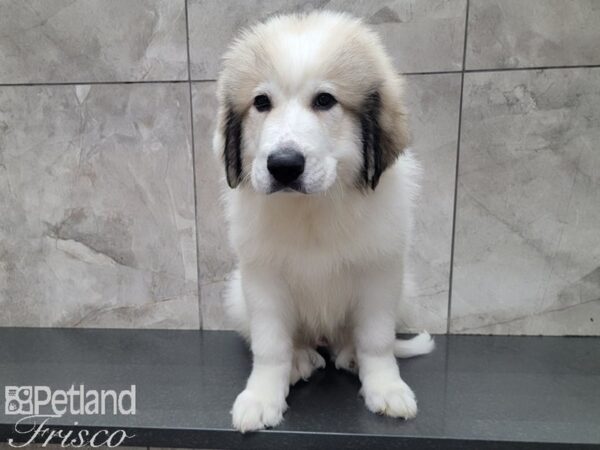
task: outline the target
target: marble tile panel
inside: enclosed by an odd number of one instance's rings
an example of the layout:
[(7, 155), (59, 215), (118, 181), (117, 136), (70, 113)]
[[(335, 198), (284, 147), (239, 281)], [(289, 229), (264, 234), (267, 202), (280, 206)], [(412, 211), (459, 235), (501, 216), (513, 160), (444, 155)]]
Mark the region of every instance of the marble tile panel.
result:
[(600, 335), (600, 120), (600, 69), (558, 69), (539, 71), (519, 71), (467, 74), (464, 91), (452, 303), (451, 330), (457, 333), (584, 335)]
[(470, 0), (466, 60), (466, 68), (471, 69), (588, 65), (600, 65), (600, 3), (596, 0), (573, 0), (569, 1), (557, 0)]
[(185, 0), (18, 0), (0, 0), (0, 83), (31, 83), (158, 80), (187, 80), (187, 66)]
[(183, 84), (144, 84), (140, 85), (101, 85), (0, 87), (0, 311), (0, 326), (18, 326), (197, 328), (199, 323), (194, 202), (188, 86)]
[(212, 140), (215, 124), (217, 104), (215, 94), (216, 82), (195, 82), (193, 86), (193, 97), (195, 148), (198, 245), (198, 262), (199, 266), (202, 325), (203, 329), (229, 329), (228, 322), (223, 310), (223, 296), (226, 284), (236, 266), (236, 262), (229, 244), (221, 199), (222, 189), (228, 189), (223, 181), (225, 170), (212, 151)]
[(422, 166), (421, 194), (416, 204), (414, 238), (407, 265), (411, 275), (412, 285), (403, 302), (400, 317), (406, 331), (416, 332), (425, 329), (431, 332), (446, 333), (453, 212), (460, 95), (460, 74), (442, 74), (438, 75), (415, 75), (407, 77), (406, 95), (413, 138), (413, 149)]

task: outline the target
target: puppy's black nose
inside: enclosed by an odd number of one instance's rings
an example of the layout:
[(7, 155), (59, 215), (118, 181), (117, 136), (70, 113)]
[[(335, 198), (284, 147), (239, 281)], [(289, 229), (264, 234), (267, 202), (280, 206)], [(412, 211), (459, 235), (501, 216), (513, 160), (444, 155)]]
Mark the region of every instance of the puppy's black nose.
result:
[(303, 154), (293, 149), (285, 149), (277, 150), (269, 155), (267, 161), (267, 167), (273, 178), (284, 185), (288, 185), (299, 178), (304, 171), (305, 161)]

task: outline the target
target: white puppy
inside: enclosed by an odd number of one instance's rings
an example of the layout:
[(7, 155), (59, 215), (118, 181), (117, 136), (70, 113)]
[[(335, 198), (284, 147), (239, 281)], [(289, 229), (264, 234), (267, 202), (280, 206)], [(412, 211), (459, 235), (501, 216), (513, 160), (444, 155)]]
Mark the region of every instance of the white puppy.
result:
[(402, 82), (376, 35), (357, 20), (344, 14), (319, 12), (308, 14), (275, 17), (243, 33), (226, 54), (218, 85), (219, 113), (213, 148), (225, 164), (229, 189), (225, 195), (231, 242), (239, 261), (239, 276), (232, 281), (226, 306), (242, 334), (251, 342), (253, 369), (244, 391), (238, 395), (232, 410), (234, 426), (243, 432), (277, 425), (283, 418), (289, 386), (326, 364), (315, 349), (317, 345), (327, 343), (338, 367), (358, 372), (366, 405), (371, 411), (395, 417), (413, 418), (417, 411), (415, 396), (400, 376), (395, 356), (406, 357), (431, 352), (434, 343), (426, 332), (410, 341), (395, 340), (395, 315), (403, 288), (404, 259), (411, 227), (411, 201), (415, 192), (418, 167), (406, 150), (408, 138), (402, 100)]

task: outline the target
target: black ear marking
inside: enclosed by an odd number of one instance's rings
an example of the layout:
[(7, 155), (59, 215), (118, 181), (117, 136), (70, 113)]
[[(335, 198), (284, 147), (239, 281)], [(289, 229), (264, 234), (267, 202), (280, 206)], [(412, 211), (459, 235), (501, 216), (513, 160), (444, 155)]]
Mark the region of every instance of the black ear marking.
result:
[(362, 140), (363, 164), (361, 184), (374, 190), (377, 186), (383, 172), (395, 161), (405, 148), (407, 139), (403, 113), (399, 105), (384, 105), (378, 90), (372, 90), (365, 98), (359, 115), (362, 134)]
[(382, 166), (382, 153), (380, 143), (381, 130), (379, 123), (379, 117), (381, 106), (381, 99), (378, 91), (374, 91), (367, 95), (362, 107), (360, 118), (363, 159), (362, 178), (362, 184), (375, 189), (384, 168)]
[(241, 155), (242, 133), (242, 118), (240, 114), (234, 111), (233, 106), (229, 105), (226, 108), (226, 114), (223, 133), (224, 133), (225, 141), (223, 156), (226, 172), (227, 181), (230, 188), (236, 188), (242, 179), (242, 160)]

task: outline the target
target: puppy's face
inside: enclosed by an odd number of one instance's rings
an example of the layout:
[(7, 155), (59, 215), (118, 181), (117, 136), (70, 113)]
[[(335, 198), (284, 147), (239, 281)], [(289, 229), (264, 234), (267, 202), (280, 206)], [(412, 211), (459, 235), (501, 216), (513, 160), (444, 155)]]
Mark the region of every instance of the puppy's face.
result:
[(368, 186), (375, 188), (382, 172), (391, 164), (406, 145), (404, 121), (400, 100), (400, 81), (375, 36), (357, 21), (343, 15), (328, 13), (314, 13), (307, 16), (288, 16), (275, 18), (250, 30), (235, 43), (225, 58), (225, 66), (220, 78), (218, 92), (220, 103), (219, 122), (214, 141), (215, 149), (224, 159), (229, 186), (235, 187), (239, 185), (250, 186), (258, 193), (293, 192), (307, 194), (324, 193), (337, 184), (345, 187)]
[(360, 136), (357, 132), (355, 117), (346, 110), (338, 99), (340, 95), (329, 80), (318, 77), (300, 77), (298, 85), (291, 85), (278, 77), (265, 80), (254, 88), (252, 105), (248, 109), (244, 123), (244, 143), (242, 151), (248, 166), (245, 170), (249, 173), (252, 186), (256, 191), (268, 194), (279, 191), (310, 194), (327, 191), (337, 181), (354, 181), (353, 176), (361, 165)]

